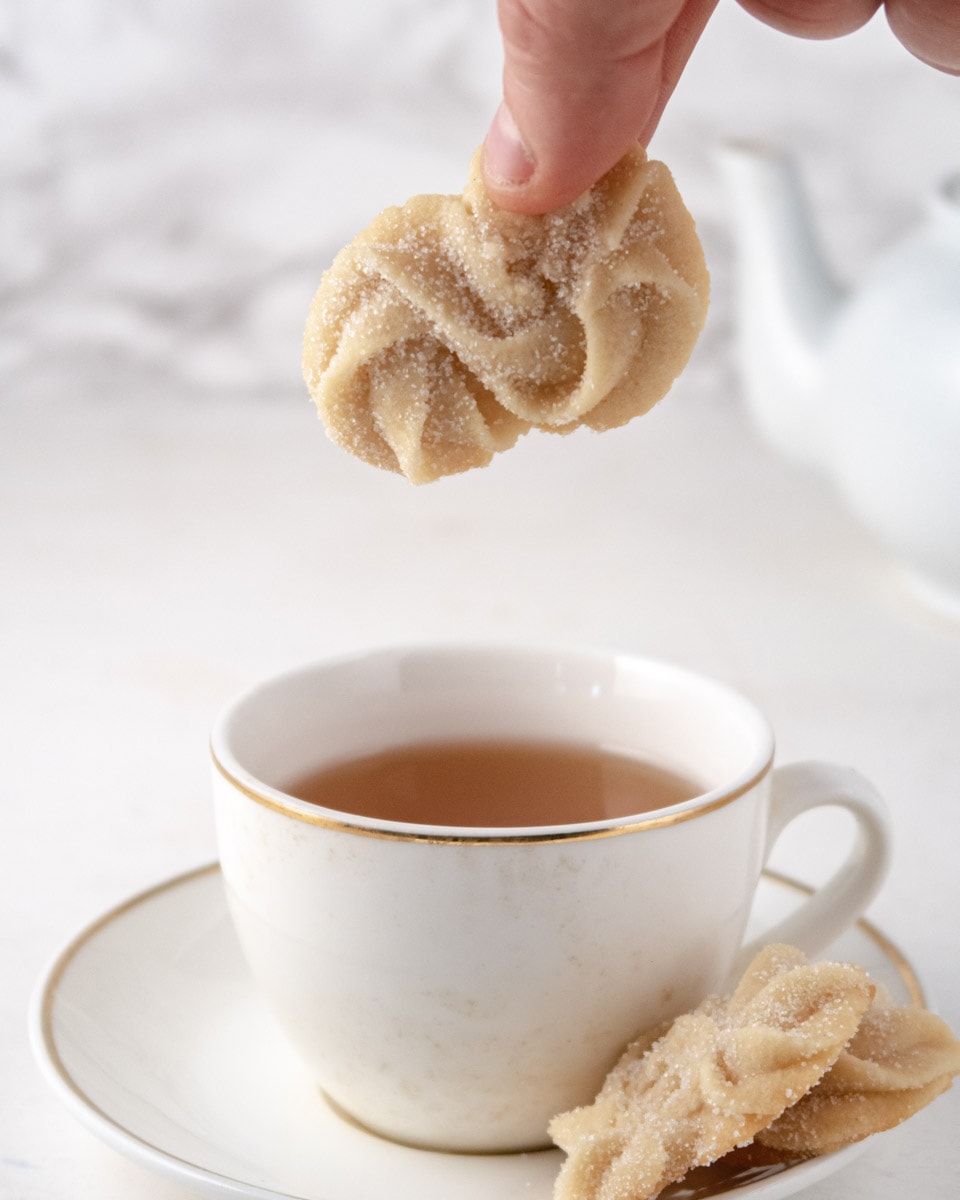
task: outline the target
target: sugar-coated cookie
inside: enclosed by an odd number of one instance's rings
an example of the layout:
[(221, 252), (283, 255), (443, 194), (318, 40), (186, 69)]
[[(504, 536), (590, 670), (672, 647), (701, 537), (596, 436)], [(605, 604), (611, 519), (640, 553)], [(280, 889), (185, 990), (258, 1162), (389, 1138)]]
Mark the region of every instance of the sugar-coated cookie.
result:
[(875, 989), (864, 969), (851, 964), (809, 963), (797, 949), (770, 945), (755, 958), (730, 998), (710, 997), (695, 1010), (676, 1019), (667, 1030), (641, 1039), (629, 1047), (608, 1077), (593, 1104), (554, 1118), (549, 1135), (568, 1153), (554, 1188), (557, 1200), (649, 1200), (695, 1167), (707, 1165), (746, 1143), (806, 1094), (839, 1058), (871, 1003)]
[(495, 207), (481, 185), (478, 155), (462, 195), (422, 195), (387, 210), (338, 255), (322, 280), (308, 315), (303, 357), (306, 383), (332, 439), (359, 458), (420, 483), (485, 464), (532, 427), (565, 433), (583, 424), (604, 431), (645, 412), (665, 394), (686, 363), (705, 320), (710, 282), (694, 224), (665, 165), (649, 160), (638, 145), (576, 202), (545, 216), (520, 216)]

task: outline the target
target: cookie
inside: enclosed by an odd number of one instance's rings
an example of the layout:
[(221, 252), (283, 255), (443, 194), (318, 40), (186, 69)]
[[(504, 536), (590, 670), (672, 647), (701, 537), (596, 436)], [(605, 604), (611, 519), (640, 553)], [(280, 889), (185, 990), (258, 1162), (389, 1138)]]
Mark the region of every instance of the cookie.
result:
[(785, 946), (769, 946), (755, 958), (730, 998), (709, 997), (694, 1012), (679, 1017), (661, 1035), (649, 1035), (632, 1044), (612, 1071), (593, 1104), (556, 1117), (550, 1125), (550, 1136), (568, 1154), (556, 1182), (555, 1200), (648, 1200), (694, 1167), (707, 1165), (752, 1139), (817, 1084), (839, 1058), (871, 1004), (875, 989), (864, 969), (851, 964), (809, 963), (799, 951)]
[(304, 341), (304, 377), (331, 439), (359, 458), (422, 483), (484, 465), (532, 428), (564, 433), (584, 425), (600, 431), (620, 426), (651, 408), (667, 392), (687, 361), (706, 317), (709, 283), (701, 245), (669, 171), (637, 146), (577, 201), (551, 214), (524, 217), (495, 207), (482, 187), (477, 154), (462, 195), (423, 195), (386, 210), (338, 254), (320, 284), (309, 313)]

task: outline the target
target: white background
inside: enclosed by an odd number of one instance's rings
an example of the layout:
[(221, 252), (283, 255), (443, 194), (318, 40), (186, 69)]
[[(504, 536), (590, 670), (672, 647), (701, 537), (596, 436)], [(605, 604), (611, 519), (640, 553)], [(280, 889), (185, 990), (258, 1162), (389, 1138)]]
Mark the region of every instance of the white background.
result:
[[(723, 677), (765, 707), (778, 730), (780, 758), (827, 757), (858, 766), (889, 797), (898, 841), (891, 875), (869, 915), (909, 956), (942, 1013), (960, 1029), (957, 848), (960, 844), (960, 626), (918, 605), (884, 550), (846, 513), (829, 482), (781, 460), (757, 438), (743, 409), (732, 347), (734, 244), (715, 148), (728, 136), (767, 136), (798, 155), (837, 273), (856, 281), (877, 251), (917, 220), (924, 193), (960, 167), (960, 84), (911, 60), (879, 19), (840, 43), (800, 43), (766, 29), (723, 0), (650, 149), (672, 167), (700, 227), (715, 282), (710, 320), (690, 368), (658, 410), (623, 431), (558, 439), (533, 435), (486, 470), (419, 489), (350, 460), (327, 441), (299, 382), (299, 339), (308, 300), (332, 254), (382, 207), (419, 191), (458, 190), (498, 99), (500, 55), (492, 0), (283, 1), (223, 0), (7, 0), (0, 8), (0, 934), (0, 1197), (173, 1200), (186, 1194), (97, 1143), (49, 1095), (28, 1055), (25, 1015), (32, 986), (57, 945), (106, 908), (148, 885), (216, 856), (207, 789), (207, 731), (218, 708), (241, 686), (304, 659), (385, 642), (441, 637), (593, 642), (673, 659)], [(951, 1093), (810, 1194), (822, 1200), (950, 1195), (960, 1175), (957, 1096)], [(808, 881), (824, 877), (844, 829), (827, 818), (795, 830), (776, 862)]]

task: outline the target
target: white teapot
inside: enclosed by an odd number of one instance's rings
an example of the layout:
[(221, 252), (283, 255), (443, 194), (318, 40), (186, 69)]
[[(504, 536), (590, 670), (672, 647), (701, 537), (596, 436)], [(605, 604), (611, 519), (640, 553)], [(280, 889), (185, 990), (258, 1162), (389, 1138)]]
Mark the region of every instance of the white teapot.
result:
[(734, 199), (740, 247), (739, 348), (747, 401), (759, 428), (783, 453), (828, 472), (855, 513), (904, 564), (925, 596), (960, 616), (960, 174), (930, 198), (926, 221), (882, 257), (856, 290), (846, 293), (832, 279), (821, 254), (795, 166), (784, 153), (758, 144), (734, 143), (725, 147), (721, 157)]

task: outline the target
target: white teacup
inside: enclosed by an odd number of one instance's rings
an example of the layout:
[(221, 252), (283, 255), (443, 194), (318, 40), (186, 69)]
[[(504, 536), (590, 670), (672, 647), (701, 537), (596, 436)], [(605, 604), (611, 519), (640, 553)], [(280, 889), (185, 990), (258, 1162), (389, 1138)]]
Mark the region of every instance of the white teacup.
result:
[[(812, 954), (821, 950), (864, 910), (885, 876), (891, 840), (884, 805), (870, 784), (850, 769), (814, 763), (773, 768), (773, 735), (762, 714), (733, 690), (674, 666), (601, 651), (465, 647), (382, 650), (295, 670), (253, 689), (227, 708), (213, 729), (214, 793), (222, 869), (235, 925), (254, 976), (324, 1093), (374, 1132), (415, 1145), (463, 1151), (517, 1150), (544, 1146), (550, 1116), (591, 1099), (626, 1041), (722, 986), (751, 951), (742, 944), (754, 893), (771, 847), (786, 824), (808, 808), (839, 804), (857, 819), (856, 844), (833, 878), (763, 940), (792, 942)], [(468, 739), (534, 740), (607, 747), (672, 769), (702, 782), (697, 797), (653, 812), (561, 826), (452, 827), (359, 817), (292, 798), (282, 788), (313, 769), (403, 744)]]

